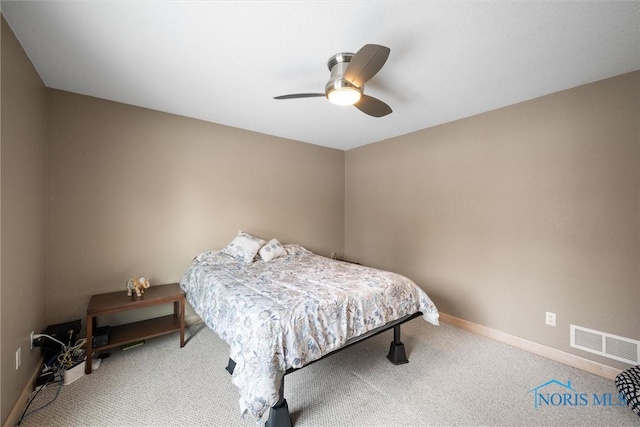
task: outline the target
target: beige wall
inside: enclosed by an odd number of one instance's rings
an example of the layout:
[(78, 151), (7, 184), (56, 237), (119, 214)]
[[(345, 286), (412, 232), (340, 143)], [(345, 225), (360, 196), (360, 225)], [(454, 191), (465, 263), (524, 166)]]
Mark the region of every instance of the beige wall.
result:
[[(50, 90), (48, 100), (48, 158), (47, 321), (53, 323), (83, 318), (91, 294), (123, 290), (127, 279), (141, 275), (150, 277), (152, 284), (178, 282), (193, 257), (204, 250), (224, 247), (241, 229), (267, 239), (275, 237), (284, 243), (298, 242), (316, 253), (342, 252), (344, 243), (344, 152), (302, 143), (56, 90)], [(112, 324), (148, 314), (143, 312), (135, 316), (104, 320)]]
[[(266, 238), (299, 243), (320, 254), (339, 252), (367, 264), (404, 273), (426, 289), (443, 312), (614, 366), (619, 364), (568, 348), (568, 324), (572, 323), (640, 340), (640, 147), (640, 73), (629, 74), (361, 148), (343, 152), (55, 90), (46, 90), (4, 20), (0, 51), (2, 59), (0, 158), (0, 248), (2, 421), (36, 366), (39, 353), (28, 351), (28, 332), (55, 323), (83, 317), (90, 294), (124, 289), (124, 281), (135, 275), (149, 275), (154, 283), (178, 281), (192, 257), (202, 250), (223, 247), (240, 228)], [(544, 311), (558, 314), (558, 327), (544, 326)], [(13, 357), (18, 346), (23, 350), (23, 367), (16, 372)], [(108, 319), (114, 323), (129, 320), (126, 316)]]
[[(426, 290), (442, 312), (613, 366), (628, 366), (569, 347), (569, 323), (640, 340), (640, 72), (634, 72), (534, 100), (346, 152), (346, 256), (370, 265), (405, 273)], [(545, 310), (557, 313), (557, 328), (544, 325)]]
[[(8, 25), (2, 17), (1, 105), (2, 112), (1, 143), (1, 248), (1, 372), (1, 410), (3, 422), (39, 362), (40, 350), (30, 350), (29, 334), (33, 330), (40, 331), (45, 325), (45, 215), (46, 89)], [(15, 352), (21, 347), (22, 365), (19, 370), (15, 370)]]

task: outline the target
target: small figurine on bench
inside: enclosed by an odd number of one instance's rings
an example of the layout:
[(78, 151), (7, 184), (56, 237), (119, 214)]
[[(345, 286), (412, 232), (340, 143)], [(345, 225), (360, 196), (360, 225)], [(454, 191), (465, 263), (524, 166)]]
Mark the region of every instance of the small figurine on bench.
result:
[(127, 292), (127, 296), (132, 296), (132, 292), (135, 291), (136, 295), (139, 297), (145, 292), (143, 291), (151, 286), (148, 279), (144, 277), (140, 277), (128, 280), (126, 286)]

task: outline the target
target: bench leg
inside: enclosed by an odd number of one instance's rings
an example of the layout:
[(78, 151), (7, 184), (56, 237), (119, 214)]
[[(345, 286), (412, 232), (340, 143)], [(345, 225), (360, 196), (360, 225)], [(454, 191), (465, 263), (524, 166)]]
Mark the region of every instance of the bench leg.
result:
[(394, 328), (394, 339), (391, 343), (387, 359), (391, 361), (394, 365), (405, 364), (409, 362), (406, 354), (404, 345), (401, 341), (401, 334), (400, 325), (396, 325)]

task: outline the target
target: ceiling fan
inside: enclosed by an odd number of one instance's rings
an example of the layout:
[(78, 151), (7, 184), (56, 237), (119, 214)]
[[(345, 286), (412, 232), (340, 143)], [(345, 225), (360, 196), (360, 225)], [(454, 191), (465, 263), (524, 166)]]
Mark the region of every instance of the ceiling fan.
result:
[(374, 117), (382, 117), (392, 112), (391, 108), (385, 103), (373, 97), (364, 94), (364, 83), (371, 79), (384, 65), (390, 53), (390, 48), (374, 44), (367, 44), (355, 53), (339, 53), (331, 57), (327, 64), (331, 74), (324, 93), (303, 93), (284, 95), (273, 97), (278, 100), (317, 97), (325, 97), (331, 102), (338, 105), (353, 105), (364, 113)]

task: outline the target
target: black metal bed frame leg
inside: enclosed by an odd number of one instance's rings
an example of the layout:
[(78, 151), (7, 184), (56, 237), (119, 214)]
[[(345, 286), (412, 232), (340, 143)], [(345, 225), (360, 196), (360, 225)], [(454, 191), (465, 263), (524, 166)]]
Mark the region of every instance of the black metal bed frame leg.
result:
[(291, 427), (292, 425), (287, 403), (284, 397), (284, 376), (283, 376), (279, 392), (280, 397), (278, 401), (275, 405), (270, 408), (269, 417), (265, 424), (265, 427)]
[[(284, 376), (283, 376), (279, 392), (279, 399), (277, 403), (270, 408), (269, 417), (265, 424), (265, 427), (292, 427), (288, 406), (285, 398), (284, 400)], [(235, 361), (229, 358), (227, 367), (225, 369), (232, 375), (236, 365)]]
[(400, 324), (394, 326), (394, 339), (391, 343), (387, 359), (391, 361), (394, 365), (405, 364), (409, 362), (406, 354), (404, 345), (401, 341), (401, 333)]
[(225, 368), (229, 374), (233, 374), (236, 365), (235, 361), (230, 358), (229, 358), (227, 367)]

